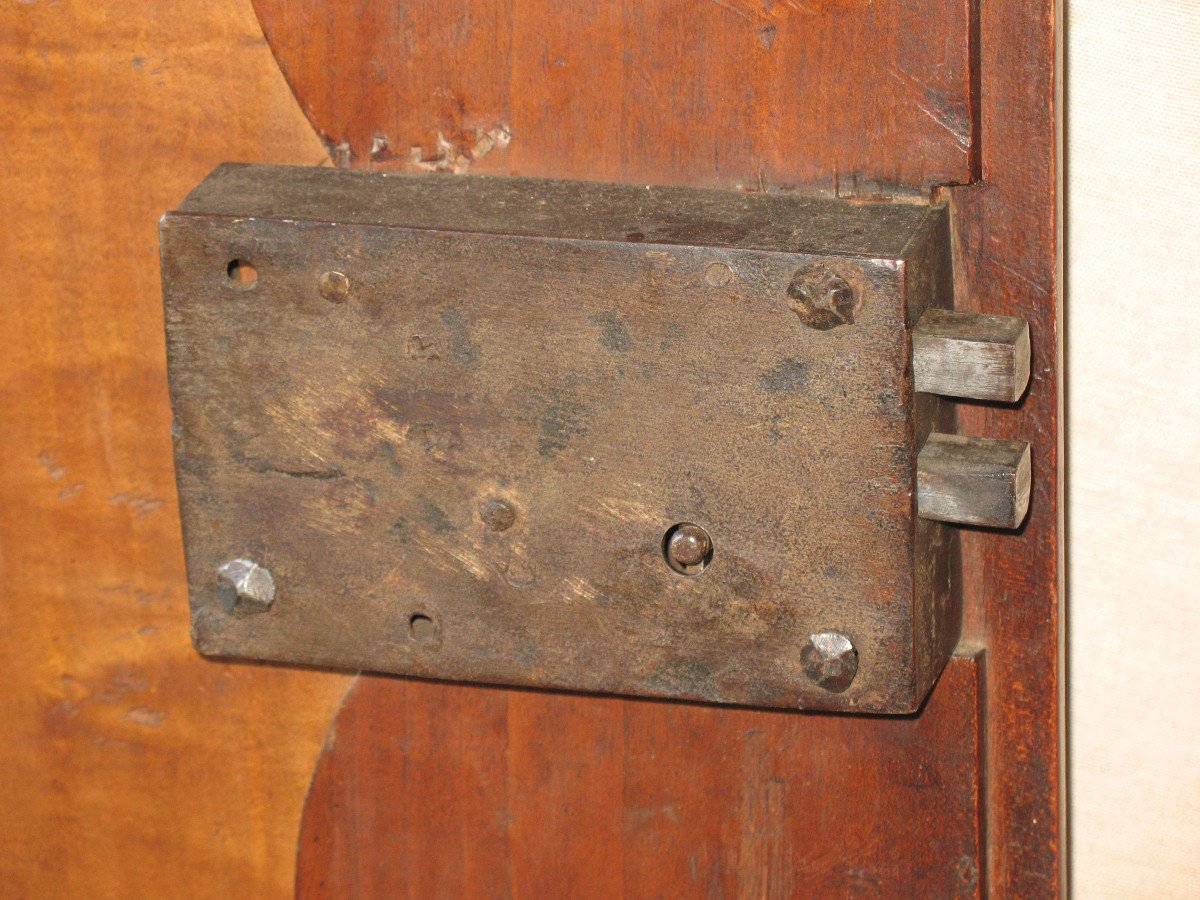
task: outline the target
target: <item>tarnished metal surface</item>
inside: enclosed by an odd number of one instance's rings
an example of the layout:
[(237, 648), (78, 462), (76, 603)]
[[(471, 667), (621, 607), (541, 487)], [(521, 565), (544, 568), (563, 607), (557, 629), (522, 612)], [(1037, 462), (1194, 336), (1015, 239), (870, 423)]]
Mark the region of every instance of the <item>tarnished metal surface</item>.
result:
[[(932, 426), (953, 430), (940, 400), (912, 393), (910, 330), (927, 306), (950, 304), (945, 212), (917, 206), (859, 206), (778, 196), (525, 180), (378, 175), (319, 169), (220, 167), (162, 226), (164, 288), (177, 461), (195, 639), (203, 653), (448, 678), (772, 706), (899, 713), (918, 707), (958, 635), (949, 530), (914, 516), (916, 451)], [(223, 601), (219, 568), (230, 560), (252, 560), (273, 576), (275, 600), (259, 615), (234, 615)], [(813, 636), (828, 633), (847, 643), (831, 651), (837, 673), (814, 676)], [(254, 267), (253, 285), (231, 281), (233, 260)]]
[(802, 651), (802, 657), (805, 663), (805, 671), (809, 678), (825, 689), (838, 693), (846, 690), (852, 683), (857, 673), (858, 664), (857, 653), (852, 643), (846, 636), (836, 632), (824, 632), (810, 635), (808, 643)]

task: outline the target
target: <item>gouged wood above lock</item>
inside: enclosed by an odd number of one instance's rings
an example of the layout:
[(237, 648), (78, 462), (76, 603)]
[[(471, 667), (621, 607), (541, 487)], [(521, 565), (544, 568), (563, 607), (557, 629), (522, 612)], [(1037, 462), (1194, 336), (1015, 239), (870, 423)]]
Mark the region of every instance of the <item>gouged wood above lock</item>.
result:
[(885, 198), (901, 190), (972, 181), (978, 161), (972, 62), (973, 4), (964, 0), (885, 0), (842, 2), (586, 3), (551, 0), (442, 0), (438, 2), (368, 3), (327, 0), (254, 0), (267, 38), (306, 111), (340, 165), (426, 172), (520, 175), (734, 188), (804, 187), (842, 196)]
[(918, 512), (921, 517), (950, 523), (1002, 528), (1018, 528), (1024, 520), (1028, 510), (1030, 493), (1030, 447), (1026, 441), (998, 440), (936, 433), (931, 435), (918, 456)]
[(1030, 344), (1028, 323), (1022, 318), (933, 309), (926, 312), (913, 332), (913, 358), (915, 389), (922, 392), (952, 397), (1011, 402), (1021, 398), (1028, 383), (1030, 371)]

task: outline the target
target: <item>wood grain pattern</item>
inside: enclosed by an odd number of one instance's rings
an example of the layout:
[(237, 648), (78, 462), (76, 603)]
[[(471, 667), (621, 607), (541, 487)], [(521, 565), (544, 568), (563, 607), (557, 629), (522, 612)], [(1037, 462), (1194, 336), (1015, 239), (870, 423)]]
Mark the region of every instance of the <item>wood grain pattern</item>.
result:
[(981, 856), (979, 665), (975, 658), (953, 658), (920, 717), (885, 719), (749, 711), (376, 678), (363, 679), (339, 717), (336, 738), (317, 770), (301, 833), (297, 893), (301, 898), (560, 897), (977, 897), (982, 895)]
[(0, 682), (0, 892), (13, 897), (284, 897), (291, 891), (297, 825), (306, 786), (330, 718), (349, 683), (345, 677), (205, 661), (191, 648), (172, 465), (157, 262), (157, 219), (214, 165), (227, 158), (315, 163), (325, 156), (273, 62), (248, 4), (235, 0), (164, 0), (151, 6), (137, 0), (7, 3), (0, 28), (0, 112), (7, 126), (0, 198), (6, 221), (0, 251), (6, 287), (0, 322), (6, 343), (0, 361)]
[(948, 190), (954, 212), (957, 308), (1022, 318), (1029, 322), (1032, 352), (1031, 384), (1016, 408), (983, 404), (959, 404), (960, 433), (1030, 441), (1033, 455), (1030, 513), (1020, 534), (963, 532), (964, 634), (988, 646), (987, 775), (990, 889), (996, 897), (1055, 897), (1066, 891), (1064, 859), (1066, 840), (1063, 740), (1064, 682), (1060, 568), (1061, 563), (1062, 485), (1058, 467), (1062, 449), (1061, 388), (1060, 115), (1061, 5), (1054, 0), (989, 0), (981, 5), (980, 82), (986, 85), (981, 104), (982, 183)]
[(935, 184), (968, 182), (976, 166), (971, 68), (974, 37), (972, 0), (790, 0), (786, 2), (659, 0), (596, 2), (592, 0), (390, 0), (370, 4), (301, 0), (254, 0), (268, 39), (310, 118), (343, 165), (754, 188), (801, 185), (847, 196), (876, 196)]
[[(8, 342), (0, 373), (0, 399), (7, 422), (0, 492), (21, 513), (0, 524), (0, 672), (11, 689), (0, 700), (0, 799), (7, 813), (0, 830), (0, 874), (16, 895), (282, 895), (302, 781), (343, 681), (313, 674), (199, 663), (185, 639), (181, 566), (173, 517), (163, 375), (155, 278), (153, 221), (218, 160), (228, 158), (316, 162), (323, 154), (281, 86), (246, 10), (233, 0), (159, 3), (65, 1), (14, 5), (0, 35), (10, 74), (0, 96), (12, 139), (0, 193), (11, 222), (0, 252), (12, 298), (0, 313)], [(961, 307), (1029, 318), (1034, 348), (1033, 384), (1016, 409), (964, 405), (959, 412), (964, 432), (1033, 439), (1036, 460), (1030, 520), (1019, 536), (972, 533), (964, 537), (968, 631), (990, 649), (986, 707), (988, 870), (993, 896), (1056, 897), (1062, 883), (1059, 620), (1059, 403), (1056, 10), (1053, 0), (987, 0), (978, 20), (980, 113), (970, 151), (984, 183), (953, 191)], [(497, 122), (465, 120), (452, 152), (439, 149), (435, 131), (459, 109), (491, 111), (489, 80), (508, 93), (509, 74), (460, 78), (462, 51), (431, 62), (449, 75), (424, 82), (408, 105), (426, 111), (435, 89), (445, 111), (419, 122), (423, 163), (454, 169), (466, 137), (493, 141), (476, 171), (602, 172), (601, 177), (771, 186), (806, 177), (807, 153), (771, 169), (704, 159), (687, 129), (713, 118), (701, 107), (659, 145), (602, 142), (620, 94), (601, 73), (585, 107), (539, 70), (513, 95), (565, 142), (532, 143), (514, 131), (509, 158)], [(374, 108), (395, 103), (392, 86), (407, 79), (328, 77), (334, 58), (318, 55), (301, 98), (322, 90), (356, 131), (344, 161), (370, 165)], [(866, 195), (894, 190), (871, 179), (923, 184), (941, 180), (917, 145), (878, 171), (819, 164), (810, 173), (818, 189)], [(605, 737), (619, 707), (571, 697), (578, 703), (550, 718), (531, 714), (505, 720), (511, 754), (529, 759), (529, 736), (563, 729)], [(409, 835), (416, 847), (462, 844), (446, 822), (487, 834), (486, 793), (446, 792), (423, 812), (431, 827)], [(573, 841), (561, 830), (528, 874), (600, 871), (619, 842), (599, 829), (600, 841)], [(655, 750), (699, 769), (728, 765), (745, 747), (709, 745), (702, 730)], [(535, 771), (563, 779), (577, 768), (598, 784), (621, 785), (630, 775), (594, 741), (602, 769), (582, 767), (570, 755)], [(447, 16), (464, 48), (507, 43), (484, 16)], [(325, 841), (344, 841), (360, 810), (328, 794)], [(318, 12), (293, 31), (302, 39), (380, 29), (372, 16), (335, 30)], [(782, 105), (774, 95), (811, 96), (782, 80), (753, 107), (768, 118)], [(770, 830), (748, 829), (746, 859), (774, 853)], [(407, 160), (407, 132), (373, 155), (375, 165)], [(448, 698), (430, 694), (429, 728), (457, 711)], [(599, 53), (618, 18), (615, 6), (594, 18)], [(387, 866), (359, 829), (353, 852), (367, 865)], [(399, 752), (359, 775), (377, 782), (407, 757)], [(687, 23), (644, 31), (686, 44)], [(393, 714), (395, 698), (376, 698), (363, 719)], [(448, 45), (409, 30), (404, 37), (427, 53)], [(547, 841), (535, 812), (521, 833)], [(836, 70), (825, 47), (817, 78)], [(531, 32), (556, 13), (539, 7)], [(710, 65), (736, 65), (723, 54), (709, 54)], [(823, 752), (836, 752), (845, 739), (828, 738)], [(460, 853), (468, 879), (475, 857)], [(890, 137), (869, 152), (889, 153)], [(471, 90), (440, 90), (446, 80)]]

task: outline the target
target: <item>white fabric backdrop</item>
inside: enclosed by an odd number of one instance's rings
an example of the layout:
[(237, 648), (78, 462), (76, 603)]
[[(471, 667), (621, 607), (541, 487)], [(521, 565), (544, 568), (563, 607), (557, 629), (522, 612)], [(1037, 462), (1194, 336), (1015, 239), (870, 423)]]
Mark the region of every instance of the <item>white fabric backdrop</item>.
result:
[(1067, 445), (1069, 724), (1073, 896), (1080, 898), (1200, 898), (1200, 460), (1200, 195), (1200, 0), (1067, 0)]

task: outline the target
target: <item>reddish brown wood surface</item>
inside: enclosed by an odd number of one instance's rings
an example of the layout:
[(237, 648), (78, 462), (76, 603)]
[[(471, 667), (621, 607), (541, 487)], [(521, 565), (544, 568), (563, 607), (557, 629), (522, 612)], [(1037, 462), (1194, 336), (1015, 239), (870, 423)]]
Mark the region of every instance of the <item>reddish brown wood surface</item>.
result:
[(1061, 483), (1058, 469), (1062, 444), (1060, 296), (1059, 102), (1056, 66), (1061, 59), (1059, 13), (1054, 0), (990, 0), (981, 4), (980, 82), (985, 86), (981, 108), (982, 182), (950, 191), (956, 224), (958, 305), (982, 312), (1025, 317), (1031, 325), (1031, 385), (1019, 405), (960, 404), (959, 423), (961, 433), (1031, 441), (1033, 455), (1030, 515), (1019, 535), (967, 531), (963, 537), (964, 635), (988, 647), (987, 772), (990, 888), (996, 897), (1053, 897), (1065, 892), (1063, 859), (1066, 845), (1062, 734), (1064, 680), (1060, 569)]
[[(645, 19), (646, 4), (598, 4), (580, 53), (592, 53), (587, 85), (556, 77), (557, 46), (541, 40), (576, 20), (544, 9), (535, 24), (514, 28), (514, 5), (498, 5), (466, 20), (460, 8), (406, 6), (406, 19), (338, 17), (359, 5), (322, 3), (326, 18), (297, 18), (301, 6), (258, 0), (267, 31), (307, 111), (333, 144), (349, 140), (349, 164), (372, 165), (361, 149), (386, 127), (389, 147), (403, 158), (413, 142), (432, 160), (437, 130), (456, 132), (453, 145), (526, 109), (544, 127), (514, 131), (508, 150), (493, 150), (471, 170), (618, 179), (828, 189), (830, 177), (856, 169), (868, 180), (896, 180), (915, 186), (965, 180), (938, 167), (921, 151), (924, 123), (908, 120), (880, 133), (894, 164), (886, 172), (821, 156), (844, 137), (843, 125), (879, 112), (878, 93), (847, 93), (842, 106), (818, 108), (806, 129), (796, 127), (794, 81), (756, 81), (755, 107), (769, 117), (763, 133), (785, 142), (786, 165), (723, 169), (731, 158), (761, 160), (761, 156), (728, 153), (729, 125), (746, 105), (738, 92), (707, 96), (704, 104), (673, 106), (678, 95), (632, 90), (616, 69), (602, 65), (608, 46), (625, 41), (630, 21), (658, 79), (682, 70), (676, 89), (689, 98), (700, 54), (707, 69), (704, 82), (742, 83), (741, 55), (719, 40), (717, 52), (689, 55), (680, 50), (681, 33), (719, 7), (806, 23), (805, 48), (824, 48), (864, 3), (717, 3), (675, 7), (675, 22)], [(1056, 60), (1058, 28), (1054, 0), (986, 0), (976, 22), (978, 115), (968, 130), (976, 135), (977, 183), (947, 191), (955, 211), (959, 308), (1027, 317), (1031, 325), (1034, 367), (1031, 388), (1016, 406), (960, 404), (960, 431), (977, 436), (1030, 439), (1034, 448), (1032, 513), (1019, 534), (968, 532), (963, 543), (966, 638), (987, 648), (984, 774), (988, 891), (999, 897), (1053, 897), (1063, 891), (1059, 581), (1059, 380)], [(372, 786), (401, 803), (393, 771), (412, 762), (393, 742), (389, 763), (358, 770), (312, 800), (308, 815), (322, 817), (320, 840), (353, 843), (360, 867), (333, 873), (389, 866), (390, 845), (373, 842), (360, 802)], [(674, 708), (649, 705), (644, 716), (629, 702), (573, 699), (567, 715), (533, 721), (506, 715), (506, 772), (549, 730), (605, 734), (615, 703), (623, 721), (653, 730)], [(662, 745), (657, 752), (701, 782), (720, 784), (731, 761), (748, 751), (746, 734), (725, 734), (716, 715), (682, 742)], [(594, 769), (585, 766), (584, 743), (559, 745), (557, 767), (585, 767), (598, 804), (612, 803), (636, 777), (625, 755), (610, 750)], [(527, 857), (533, 880), (594, 866), (614, 847), (608, 832), (605, 841)], [(309, 45), (378, 46), (382, 40), (403, 66), (384, 65), (374, 79), (340, 68), (351, 64)], [(813, 738), (784, 729), (779, 753), (806, 759), (844, 755), (849, 737), (835, 729)], [(406, 712), (416, 723), (454, 717), (459, 688), (425, 686)], [(363, 719), (397, 716), (396, 696), (364, 679), (351, 705)], [(895, 844), (919, 849), (932, 833), (945, 839), (937, 820), (920, 832), (899, 815), (877, 822)], [(483, 815), (489, 801), (467, 788), (445, 785), (444, 798), (466, 822)], [(304, 843), (300, 861), (303, 884), (316, 884), (329, 860)], [(664, 103), (687, 128), (648, 131), (623, 125), (660, 114)], [(815, 51), (814, 80), (837, 85), (844, 71), (829, 52)], [(868, 720), (857, 723), (866, 760), (892, 725)], [(555, 843), (562, 829), (508, 832), (509, 846), (531, 840)], [(935, 15), (907, 35), (912, 44), (939, 42)], [(575, 830), (589, 835), (604, 806), (585, 805)], [(800, 892), (787, 875), (764, 886), (779, 893)], [(913, 875), (872, 889), (883, 895), (905, 890)], [(881, 62), (901, 38), (875, 36)], [(871, 800), (873, 785), (848, 787), (857, 803)], [(500, 60), (491, 79), (479, 74), (478, 59)], [(434, 822), (417, 842), (434, 842), (447, 828)], [(391, 742), (387, 731), (364, 731), (361, 742)], [(621, 859), (636, 857), (629, 834), (620, 841)], [(514, 78), (524, 65), (539, 76)], [(456, 169), (454, 148), (443, 168)], [(333, 753), (370, 753), (344, 746)], [(371, 34), (355, 36), (347, 21)], [(735, 42), (736, 26), (721, 34)]]
[(339, 717), (335, 736), (316, 773), (301, 836), (300, 897), (812, 897), (891, 896), (951, 898), (980, 896), (979, 667), (974, 659), (955, 658), (920, 717), (882, 719), (741, 710), (375, 678), (362, 680)]
[[(0, 248), (11, 296), (2, 316), (8, 341), (0, 376), (5, 464), (1, 492), (14, 510), (0, 529), (0, 669), (9, 688), (0, 704), (1, 877), (15, 895), (181, 896), (282, 895), (288, 888), (300, 801), (321, 734), (345, 683), (338, 676), (199, 661), (189, 644), (169, 453), (155, 236), (155, 220), (221, 159), (314, 163), (321, 153), (270, 61), (245, 4), (228, 0), (158, 3), (65, 1), (15, 4), (0, 33), (13, 76), (0, 101), (14, 139), (0, 193), (13, 222)], [(283, 61), (309, 112), (335, 144), (348, 139), (354, 164), (405, 165), (411, 143), (435, 161), (439, 129), (461, 147), (480, 130), (513, 126), (513, 144), (472, 161), (472, 171), (771, 186), (803, 182), (849, 194), (875, 192), (871, 182), (963, 181), (973, 154), (984, 183), (952, 192), (959, 229), (960, 306), (1031, 318), (1035, 380), (1020, 407), (962, 406), (965, 432), (1033, 440), (1035, 452), (1032, 517), (1019, 537), (973, 532), (965, 539), (967, 630), (988, 648), (985, 715), (988, 881), (994, 897), (1051, 897), (1061, 890), (1058, 619), (1058, 420), (1055, 21), (1052, 0), (984, 0), (978, 22), (980, 106), (971, 153), (962, 153), (954, 95), (965, 44), (934, 40), (959, 13), (934, 3), (903, 44), (877, 1), (875, 31), (854, 30), (867, 0), (701, 4), (595, 3), (593, 20), (547, 3), (526, 8), (523, 45), (505, 24), (511, 2), (475, 9), (469, 23), (448, 4), (405, 5), (411, 29), (383, 29), (401, 7), (323, 0), (289, 32), (314, 52)], [(545, 845), (513, 882), (538, 886), (574, 870), (606, 877), (619, 844), (622, 872), (670, 896), (678, 873), (635, 853), (640, 840), (671, 848), (668, 815), (648, 815), (629, 833), (603, 830), (645, 760), (601, 739), (649, 717), (658, 769), (719, 786), (754, 757), (756, 739), (699, 716), (678, 736), (660, 730), (680, 715), (673, 706), (579, 697), (544, 698), (554, 717), (536, 716), (528, 694), (419, 684), (398, 704), (395, 683), (364, 678), (351, 706), (363, 729), (334, 728), (334, 755), (357, 752), (376, 761), (316, 793), (300, 866), (316, 887), (331, 844), (358, 858), (357, 870), (395, 866), (396, 846), (374, 841), (364, 796), (406, 811), (409, 798), (386, 787), (398, 768), (440, 789), (409, 837), (419, 854), (457, 853), (462, 877), (485, 884), (499, 850), (464, 846), (462, 837)], [(815, 773), (849, 748), (869, 760), (893, 722), (833, 719), (851, 724), (779, 727), (765, 760), (805, 759)], [(504, 698), (505, 770), (523, 772), (539, 794), (524, 819), (489, 820), (487, 717), (466, 733), (451, 726), (495, 698)], [(845, 110), (832, 103), (844, 47), (881, 46), (902, 69), (879, 97), (844, 95)], [(798, 892), (803, 872), (769, 884), (759, 860), (779, 859), (777, 832), (756, 826), (727, 835), (748, 870), (745, 894)], [(454, 759), (481, 748), (460, 784), (446, 780), (384, 725), (406, 716)], [(395, 72), (350, 52), (353, 42), (399, 35), (419, 52)], [(625, 77), (612, 50), (627, 17), (653, 52), (649, 74)], [(572, 778), (590, 778), (595, 803), (570, 808), (570, 828), (543, 827), (543, 811), (570, 790)], [(780, 802), (769, 778), (744, 794), (750, 823), (767, 821)], [(786, 117), (806, 116), (862, 141), (838, 150)], [(938, 819), (905, 820), (889, 841), (943, 840)], [(776, 66), (770, 53), (789, 45), (815, 60), (805, 79)], [(519, 56), (528, 70), (479, 71), (495, 46)], [(906, 82), (905, 52), (928, 61), (944, 50), (946, 63)], [(556, 35), (570, 53), (530, 59), (544, 31)], [(409, 122), (371, 159), (379, 122)], [(851, 893), (896, 893), (846, 870)], [(534, 759), (542, 736), (557, 741), (554, 762)], [(855, 803), (874, 803), (869, 787), (846, 782)], [(560, 58), (587, 74), (555, 77)], [(698, 78), (721, 89), (692, 98)]]
[(814, 185), (845, 194), (874, 194), (894, 186), (969, 182), (974, 166), (971, 70), (972, 0), (612, 0), (428, 0), (336, 3), (328, 0), (255, 0), (267, 37), (313, 124), (345, 163), (560, 177), (748, 187)]

